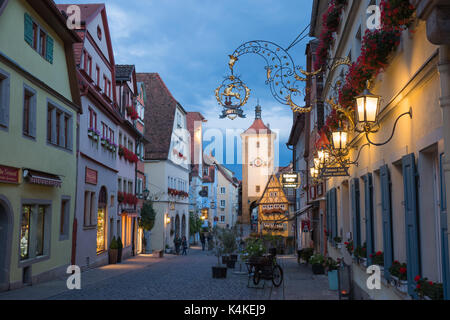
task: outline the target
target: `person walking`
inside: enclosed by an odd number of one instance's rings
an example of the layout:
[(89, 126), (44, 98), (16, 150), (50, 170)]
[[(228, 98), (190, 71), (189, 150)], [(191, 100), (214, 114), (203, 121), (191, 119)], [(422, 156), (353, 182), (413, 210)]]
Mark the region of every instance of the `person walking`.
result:
[(182, 244), (182, 255), (187, 255), (187, 246), (188, 248), (187, 240), (185, 236), (183, 236), (181, 246)]
[(179, 255), (180, 251), (181, 240), (180, 239), (177, 235), (174, 240), (175, 249), (176, 255)]
[(205, 235), (202, 233), (200, 233), (200, 239), (202, 246), (202, 251), (205, 251), (205, 247), (206, 243)]

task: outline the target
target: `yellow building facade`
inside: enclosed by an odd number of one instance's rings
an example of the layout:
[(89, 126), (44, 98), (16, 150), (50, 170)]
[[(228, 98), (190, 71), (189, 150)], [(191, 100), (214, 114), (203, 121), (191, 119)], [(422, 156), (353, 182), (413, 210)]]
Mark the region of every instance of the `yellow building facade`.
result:
[(4, 1), (0, 9), (0, 117), (0, 228), (2, 232), (0, 239), (0, 290), (12, 289), (46, 280), (65, 273), (67, 268), (71, 264), (72, 228), (74, 214), (76, 185), (77, 116), (80, 111), (80, 99), (75, 71), (75, 62), (72, 52), (73, 43), (80, 41), (79, 37), (67, 28), (64, 20), (52, 1), (35, 1), (16, 0)]

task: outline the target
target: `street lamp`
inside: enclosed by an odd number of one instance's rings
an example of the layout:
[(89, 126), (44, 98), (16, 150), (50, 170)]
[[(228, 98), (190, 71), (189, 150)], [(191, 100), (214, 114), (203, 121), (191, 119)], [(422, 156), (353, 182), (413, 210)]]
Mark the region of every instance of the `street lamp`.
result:
[(150, 193), (148, 189), (145, 189), (143, 192), (144, 201), (145, 200), (147, 200), (149, 196), (149, 192)]

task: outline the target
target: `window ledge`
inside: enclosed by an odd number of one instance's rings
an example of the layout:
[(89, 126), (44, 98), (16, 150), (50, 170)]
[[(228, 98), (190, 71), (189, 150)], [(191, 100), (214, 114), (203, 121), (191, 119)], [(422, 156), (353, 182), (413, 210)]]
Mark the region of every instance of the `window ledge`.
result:
[(45, 261), (50, 259), (50, 257), (47, 253), (46, 255), (36, 257), (27, 259), (25, 260), (21, 260), (19, 263), (19, 267), (21, 267), (21, 268), (29, 266), (33, 264)]
[(97, 227), (98, 226), (83, 226), (83, 230), (95, 230)]

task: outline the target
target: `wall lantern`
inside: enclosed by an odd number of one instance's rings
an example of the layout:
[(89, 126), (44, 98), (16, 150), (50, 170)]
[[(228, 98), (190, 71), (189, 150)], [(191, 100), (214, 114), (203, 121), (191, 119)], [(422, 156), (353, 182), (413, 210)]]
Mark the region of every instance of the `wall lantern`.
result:
[(377, 122), (377, 118), (379, 109), (380, 101), (380, 96), (375, 95), (370, 92), (367, 87), (361, 95), (356, 97), (357, 107), (358, 118), (358, 122), (364, 124), (365, 126), (369, 126)]
[(167, 214), (165, 218), (165, 223), (168, 224), (170, 224), (171, 220), (169, 216)]
[(342, 124), (340, 124), (338, 129), (336, 131), (332, 132), (333, 144), (335, 150), (339, 150), (340, 151), (346, 149), (347, 145), (348, 137), (348, 133), (342, 128)]

